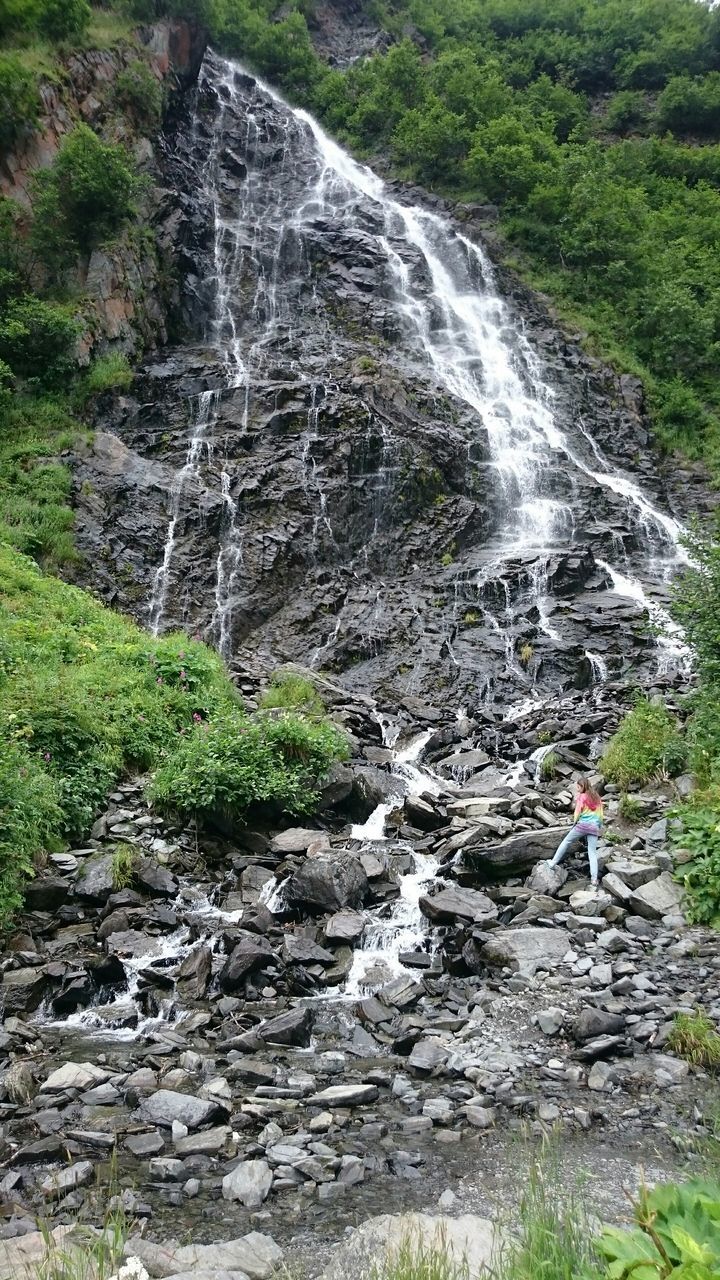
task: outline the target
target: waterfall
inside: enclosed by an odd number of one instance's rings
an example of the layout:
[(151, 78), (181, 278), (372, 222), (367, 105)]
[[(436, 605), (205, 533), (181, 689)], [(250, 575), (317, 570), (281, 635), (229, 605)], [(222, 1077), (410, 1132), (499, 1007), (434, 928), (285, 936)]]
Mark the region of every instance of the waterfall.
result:
[[(560, 616), (556, 619), (548, 563), (552, 555), (576, 547), (583, 534), (574, 517), (580, 494), (592, 493), (622, 515), (639, 554), (632, 570), (623, 552), (601, 562), (617, 593), (630, 597), (664, 627), (667, 616), (651, 595), (684, 558), (677, 521), (653, 504), (635, 480), (611, 465), (584, 420), (571, 435), (560, 428), (555, 395), (518, 321), (502, 299), (486, 252), (438, 213), (403, 203), (371, 169), (351, 158), (306, 111), (291, 109), (273, 89), (228, 61), (209, 55), (201, 74), (199, 96), (217, 103), (200, 182), (212, 222), (213, 300), (204, 338), (217, 358), (221, 389), (203, 392), (194, 404), (187, 454), (171, 494), (165, 547), (155, 578), (149, 615), (155, 633), (176, 621), (168, 613), (178, 538), (203, 483), (215, 484), (221, 516), (215, 564), (210, 633), (225, 656), (232, 655), (247, 568), (246, 512), (237, 488), (243, 472), (236, 437), (247, 431), (259, 386), (271, 389), (281, 409), (285, 395), (304, 395), (307, 428), (298, 440), (296, 464), (310, 531), (312, 567), (340, 565), (354, 578), (377, 570), (371, 552), (388, 520), (388, 479), (395, 465), (391, 425), (368, 410), (368, 439), (374, 433), (377, 455), (371, 531), (360, 549), (353, 548), (329, 501), (321, 429), (328, 402), (339, 391), (333, 375), (343, 358), (315, 259), (325, 244), (347, 244), (360, 277), (367, 261), (378, 267), (404, 365), (467, 414), (481, 449), (468, 448), (468, 468), (481, 456), (494, 507), (481, 570), (468, 577), (477, 595), (503, 584), (506, 598), (497, 610), (484, 598), (480, 608), (485, 627), (503, 636), (508, 676), (521, 686), (532, 683), (517, 661), (509, 617), (513, 605), (507, 574), (523, 575), (523, 606), (533, 613), (542, 642), (561, 651), (566, 641)], [(316, 664), (330, 657), (344, 617), (352, 616), (352, 596), (328, 613), (327, 632), (303, 657)], [(235, 439), (218, 417), (224, 396), (245, 392), (242, 421), (233, 420)], [(677, 633), (664, 642), (660, 663), (667, 671), (686, 661)], [(453, 627), (443, 631), (445, 655), (458, 667)], [(587, 657), (596, 680), (604, 679), (604, 663), (589, 645)], [(433, 625), (411, 604), (420, 624), (419, 651), (425, 653), (425, 634)], [(216, 450), (220, 467), (213, 481), (200, 464)], [(383, 589), (374, 596), (376, 611), (384, 599)], [(452, 587), (457, 614), (458, 581)]]

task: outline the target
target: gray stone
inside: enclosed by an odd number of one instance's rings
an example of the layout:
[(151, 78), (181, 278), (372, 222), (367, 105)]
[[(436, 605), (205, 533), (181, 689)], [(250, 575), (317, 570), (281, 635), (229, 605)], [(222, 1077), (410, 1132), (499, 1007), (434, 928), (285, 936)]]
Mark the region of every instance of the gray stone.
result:
[(551, 970), (560, 964), (569, 948), (568, 934), (558, 930), (535, 927), (497, 930), (489, 941), (482, 946), (481, 955), (489, 966), (507, 966), (523, 976), (533, 976), (538, 969)]
[(619, 855), (615, 855), (608, 860), (605, 869), (607, 873), (611, 873), (617, 876), (631, 889), (635, 889), (655, 878), (657, 874), (657, 869), (653, 861)]
[(567, 879), (568, 872), (562, 865), (553, 868), (548, 861), (542, 861), (535, 866), (526, 881), (526, 887), (539, 894), (552, 896), (557, 893)]
[(252, 1232), (243, 1237), (221, 1243), (207, 1245), (193, 1244), (181, 1246), (178, 1242), (172, 1240), (159, 1245), (140, 1236), (130, 1236), (125, 1243), (124, 1252), (126, 1258), (139, 1258), (151, 1277), (166, 1277), (191, 1272), (194, 1280), (200, 1272), (240, 1272), (250, 1280), (267, 1280), (282, 1262), (282, 1251), (270, 1236)]
[(377, 1100), (379, 1093), (377, 1086), (369, 1084), (358, 1084), (354, 1085), (340, 1085), (330, 1086), (319, 1092), (314, 1094), (307, 1099), (309, 1105), (328, 1107), (351, 1107), (368, 1104)]
[(436, 1068), (441, 1066), (447, 1061), (448, 1051), (437, 1039), (427, 1039), (418, 1041), (413, 1048), (408, 1060), (408, 1066), (423, 1074), (432, 1072)]
[(569, 904), (572, 911), (580, 916), (600, 917), (612, 905), (612, 900), (609, 894), (600, 889), (589, 888), (584, 890), (579, 890), (571, 894)]
[(217, 1127), (180, 1137), (174, 1140), (174, 1148), (178, 1156), (186, 1157), (193, 1155), (219, 1155), (230, 1140), (231, 1131), (228, 1126), (219, 1126)]
[(231, 992), (242, 986), (247, 976), (255, 970), (276, 963), (276, 957), (272, 947), (268, 941), (260, 935), (241, 930), (238, 940), (220, 973), (218, 980), (221, 989), (226, 992)]
[(114, 882), (113, 867), (114, 855), (111, 853), (95, 854), (84, 861), (81, 874), (76, 881), (74, 888), (74, 893), (77, 898), (94, 902), (105, 903), (114, 891)]
[(352, 943), (358, 940), (362, 934), (365, 927), (365, 918), (360, 914), (353, 911), (341, 911), (330, 917), (325, 926), (324, 935), (327, 942), (347, 942)]
[(88, 1062), (78, 1063), (68, 1062), (50, 1074), (40, 1087), (40, 1092), (62, 1092), (69, 1089), (84, 1090), (104, 1083), (109, 1079), (110, 1073), (107, 1069)]
[(599, 1036), (615, 1036), (623, 1033), (625, 1029), (625, 1019), (623, 1015), (610, 1013), (599, 1009), (585, 1008), (580, 1013), (573, 1023), (572, 1028), (573, 1037), (577, 1043), (583, 1043)]
[(313, 1009), (308, 1006), (297, 1006), (263, 1023), (257, 1028), (257, 1033), (264, 1042), (268, 1043), (305, 1047), (309, 1046), (314, 1017)]
[(538, 1025), (545, 1035), (552, 1036), (558, 1033), (564, 1024), (565, 1015), (563, 1009), (556, 1007), (550, 1007), (539, 1012), (537, 1016)]
[(467, 1120), (474, 1127), (482, 1129), (487, 1129), (494, 1125), (496, 1118), (496, 1109), (493, 1107), (484, 1107), (473, 1105), (467, 1105), (464, 1110)]
[(459, 1271), (467, 1268), (468, 1280), (476, 1280), (487, 1273), (500, 1248), (500, 1234), (490, 1221), (474, 1215), (463, 1215), (456, 1217), (435, 1216), (417, 1213), (385, 1215), (367, 1220), (354, 1230), (334, 1252), (320, 1280), (344, 1280), (361, 1274), (390, 1274), (398, 1251), (406, 1247), (408, 1240), (416, 1242), (416, 1248), (441, 1248)]
[(206, 992), (210, 981), (212, 970), (212, 953), (210, 947), (205, 944), (201, 944), (193, 949), (184, 959), (177, 973), (177, 982), (179, 990), (184, 999), (195, 1000), (201, 1000)]
[(283, 959), (288, 963), (314, 964), (318, 963), (324, 965), (332, 964), (334, 960), (332, 953), (321, 947), (311, 939), (301, 934), (295, 934), (287, 933), (283, 942)]
[(91, 1180), (94, 1174), (95, 1166), (92, 1160), (82, 1160), (48, 1176), (40, 1184), (42, 1193), (46, 1196), (60, 1197)]
[(240, 1164), (222, 1179), (222, 1194), (224, 1199), (241, 1202), (245, 1208), (255, 1210), (259, 1209), (269, 1194), (273, 1180), (273, 1174), (266, 1160), (248, 1160)]
[(482, 926), (496, 920), (498, 913), (497, 905), (484, 894), (476, 890), (453, 886), (433, 895), (421, 897), (419, 903), (421, 912), (434, 923), (454, 922), (458, 919)]
[(271, 853), (305, 853), (309, 847), (317, 842), (327, 843), (327, 836), (325, 832), (313, 829), (289, 828), (273, 836), (270, 846)]
[(193, 1130), (213, 1119), (223, 1109), (218, 1102), (197, 1098), (190, 1095), (166, 1089), (161, 1089), (143, 1100), (140, 1106), (141, 1117), (149, 1122), (170, 1128), (176, 1120)]
[(620, 876), (611, 872), (604, 875), (603, 880), (603, 889), (606, 891), (622, 905), (627, 905), (630, 901), (632, 895), (632, 891)]
[(630, 904), (635, 913), (650, 920), (657, 919), (676, 913), (684, 898), (684, 892), (681, 886), (676, 883), (668, 872), (663, 872), (660, 876), (642, 885), (633, 892)]
[(312, 913), (329, 911), (336, 912), (345, 907), (356, 907), (362, 905), (367, 895), (369, 887), (367, 876), (358, 858), (344, 851), (338, 851), (332, 859), (324, 857), (307, 859), (285, 883), (284, 894), (288, 907)]

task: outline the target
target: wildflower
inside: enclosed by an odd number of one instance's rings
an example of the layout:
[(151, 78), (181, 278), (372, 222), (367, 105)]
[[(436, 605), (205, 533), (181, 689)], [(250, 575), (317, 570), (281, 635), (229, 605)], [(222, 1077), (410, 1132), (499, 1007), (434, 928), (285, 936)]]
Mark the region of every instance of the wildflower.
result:
[(202, 719), (201, 715), (197, 712), (194, 712), (192, 718), (195, 723), (199, 723), (203, 720)]
[(184, 681), (187, 679), (186, 673), (184, 669), (181, 669), (179, 675), (181, 680)]
[(144, 715), (140, 713), (138, 716), (138, 719), (143, 722), (144, 722), (146, 718), (145, 717)]
[(163, 683), (163, 677), (159, 676), (156, 681), (157, 685), (162, 685)]
[(45, 752), (43, 756), (43, 757), (45, 761), (50, 761), (51, 759), (51, 753), (47, 752)]

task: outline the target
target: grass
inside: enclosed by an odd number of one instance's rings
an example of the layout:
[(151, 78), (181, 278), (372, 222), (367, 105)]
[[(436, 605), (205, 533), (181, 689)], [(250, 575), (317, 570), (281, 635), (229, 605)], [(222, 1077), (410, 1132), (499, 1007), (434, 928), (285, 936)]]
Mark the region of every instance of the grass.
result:
[(140, 857), (139, 851), (133, 845), (123, 844), (116, 847), (112, 860), (112, 879), (114, 891), (119, 891), (128, 887), (132, 884)]
[(543, 1142), (539, 1152), (530, 1162), (526, 1183), (508, 1241), (491, 1268), (493, 1280), (580, 1280), (592, 1280), (600, 1275), (593, 1245), (593, 1232), (586, 1206), (580, 1195), (561, 1187), (556, 1144), (552, 1138)]
[[(108, 1166), (97, 1174), (97, 1184), (89, 1192), (89, 1210), (101, 1216), (99, 1229), (87, 1224), (78, 1217), (72, 1225), (71, 1231), (59, 1244), (53, 1237), (51, 1224), (42, 1219), (37, 1223), (44, 1239), (46, 1252), (44, 1260), (33, 1267), (33, 1280), (108, 1280), (116, 1275), (123, 1264), (124, 1249), (133, 1224), (129, 1220), (119, 1198), (119, 1185), (116, 1156), (114, 1151)], [(128, 1274), (128, 1280), (141, 1280), (140, 1273)]]
[(713, 1069), (720, 1067), (720, 1037), (714, 1023), (702, 1009), (698, 1008), (693, 1014), (680, 1013), (676, 1015), (667, 1043), (669, 1049), (679, 1057), (695, 1066)]
[(88, 400), (108, 390), (127, 390), (132, 383), (133, 373), (126, 356), (119, 353), (113, 353), (95, 360), (81, 379), (77, 395), (78, 399), (83, 406)]
[(5, 430), (0, 441), (0, 541), (38, 560), (45, 567), (57, 570), (78, 561), (73, 534), (74, 519), (70, 503), (72, 484), (71, 473), (59, 457), (81, 437), (84, 427), (71, 415), (66, 397), (53, 395), (38, 397), (17, 396), (5, 416)]
[(370, 1280), (468, 1280), (471, 1274), (467, 1256), (455, 1257), (448, 1242), (446, 1233), (441, 1227), (434, 1238), (428, 1242), (419, 1232), (406, 1234), (395, 1249), (390, 1249), (380, 1263), (375, 1263), (370, 1272)]
[(559, 762), (559, 757), (556, 752), (550, 751), (541, 759), (539, 770), (540, 776), (544, 781), (548, 781), (555, 777)]
[(641, 804), (636, 798), (631, 795), (624, 793), (621, 797), (618, 810), (620, 817), (629, 822), (639, 822), (643, 816), (643, 812)]
[(534, 649), (532, 645), (526, 642), (521, 647), (519, 651), (519, 661), (523, 667), (527, 667), (531, 661), (534, 655)]
[(325, 713), (325, 706), (311, 679), (289, 671), (279, 671), (272, 677), (270, 685), (260, 698), (260, 706), (263, 710), (280, 709), (301, 711), (306, 714), (321, 716)]

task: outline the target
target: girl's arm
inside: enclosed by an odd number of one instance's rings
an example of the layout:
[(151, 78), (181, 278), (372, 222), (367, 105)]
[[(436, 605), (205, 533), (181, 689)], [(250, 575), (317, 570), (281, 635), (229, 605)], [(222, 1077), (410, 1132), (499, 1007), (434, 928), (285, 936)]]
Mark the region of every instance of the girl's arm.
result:
[(573, 820), (575, 823), (578, 819), (582, 808), (582, 803), (583, 797), (579, 796), (576, 801), (574, 808), (573, 816)]

